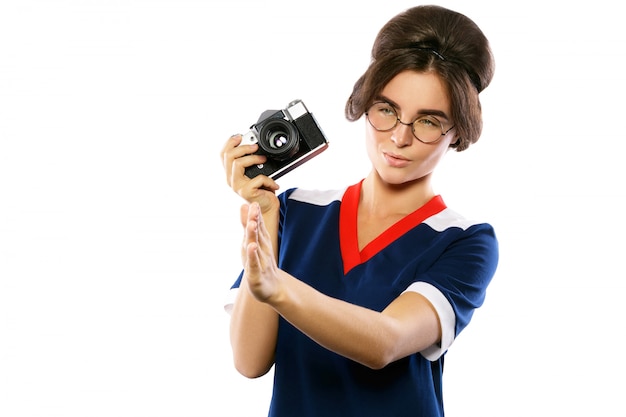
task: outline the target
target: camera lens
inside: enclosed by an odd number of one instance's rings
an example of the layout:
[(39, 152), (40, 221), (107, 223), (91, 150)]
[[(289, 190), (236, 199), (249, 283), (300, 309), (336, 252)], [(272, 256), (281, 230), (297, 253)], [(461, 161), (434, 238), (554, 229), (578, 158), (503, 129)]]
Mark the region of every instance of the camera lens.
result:
[(275, 132), (271, 134), (270, 134), (268, 138), (268, 145), (274, 149), (278, 149), (287, 144), (288, 143), (288, 139), (284, 132)]
[(286, 120), (282, 119), (273, 119), (266, 122), (261, 129), (259, 136), (259, 145), (268, 157), (279, 160), (284, 160), (291, 157), (297, 153), (299, 149), (299, 136), (296, 128)]

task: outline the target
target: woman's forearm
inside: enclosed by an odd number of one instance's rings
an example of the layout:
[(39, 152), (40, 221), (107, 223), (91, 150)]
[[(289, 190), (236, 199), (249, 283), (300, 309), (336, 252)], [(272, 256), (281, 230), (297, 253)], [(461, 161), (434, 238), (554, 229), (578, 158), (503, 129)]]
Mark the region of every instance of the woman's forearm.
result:
[(230, 330), (230, 338), (235, 368), (243, 375), (250, 378), (258, 377), (267, 373), (273, 364), (278, 325), (278, 314), (269, 306), (256, 300), (247, 289), (247, 283), (242, 281), (231, 313)]
[(440, 328), (437, 314), (431, 304), (422, 296), (416, 293), (404, 293), (382, 312), (375, 311), (327, 296), (282, 271), (285, 290), (276, 298), (271, 301), (272, 306), (282, 317), (319, 344), (336, 353), (349, 358), (373, 369), (379, 369), (396, 360), (422, 350), (438, 341), (440, 337)]
[[(274, 309), (266, 304), (259, 301), (250, 293), (244, 273), (231, 314), (230, 329), (230, 338), (234, 361), (236, 369), (243, 375), (252, 378), (263, 375), (268, 372), (273, 364), (278, 327), (278, 315)], [(270, 237), (274, 255), (277, 259), (278, 235), (279, 209), (263, 214), (263, 221)]]

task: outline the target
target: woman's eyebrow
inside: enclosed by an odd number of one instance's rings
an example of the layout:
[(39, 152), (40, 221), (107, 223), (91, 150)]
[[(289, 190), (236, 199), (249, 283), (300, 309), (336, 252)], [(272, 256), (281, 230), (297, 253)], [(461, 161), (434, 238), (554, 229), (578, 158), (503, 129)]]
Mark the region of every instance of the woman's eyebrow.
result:
[(428, 115), (435, 116), (440, 119), (444, 119), (449, 122), (449, 118), (446, 113), (440, 110), (432, 109), (423, 109), (419, 111), (420, 116), (421, 115)]
[[(447, 114), (441, 110), (435, 109), (420, 109), (417, 114), (420, 115), (429, 115), (444, 119), (448, 122), (450, 120)], [(375, 101), (381, 101), (386, 102), (397, 110), (402, 108), (395, 102), (389, 98), (383, 95), (380, 95), (376, 97)]]

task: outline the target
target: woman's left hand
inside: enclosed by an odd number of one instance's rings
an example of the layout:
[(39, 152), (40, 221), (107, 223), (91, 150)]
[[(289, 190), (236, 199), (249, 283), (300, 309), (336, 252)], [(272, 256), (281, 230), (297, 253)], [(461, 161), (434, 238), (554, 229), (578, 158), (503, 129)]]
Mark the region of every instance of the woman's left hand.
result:
[(256, 299), (262, 302), (269, 302), (278, 294), (280, 286), (280, 270), (277, 265), (271, 237), (265, 226), (259, 203), (244, 204), (241, 209), (241, 221), (245, 232), (242, 253), (242, 260), (244, 267), (244, 273), (249, 289)]

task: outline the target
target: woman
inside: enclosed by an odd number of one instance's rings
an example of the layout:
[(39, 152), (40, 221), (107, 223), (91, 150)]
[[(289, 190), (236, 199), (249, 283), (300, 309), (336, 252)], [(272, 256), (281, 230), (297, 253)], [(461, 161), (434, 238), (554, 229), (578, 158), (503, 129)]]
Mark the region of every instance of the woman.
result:
[(420, 6), (408, 10), (391, 19), (379, 32), (372, 50), (372, 62), (363, 76), (357, 81), (346, 106), (346, 117), (353, 122), (365, 115), (366, 147), (373, 169), (361, 182), (335, 191), (322, 192), (292, 189), (276, 196), (277, 184), (267, 176), (245, 177), (245, 167), (265, 162), (265, 157), (254, 154), (257, 145), (240, 145), (241, 135), (229, 138), (221, 153), (229, 185), (247, 201), (240, 213), (245, 233), (242, 252), (244, 271), (232, 288), (237, 294), (231, 310), (231, 340), (235, 366), (240, 373), (251, 378), (263, 375), (275, 366), (270, 416), (443, 416), (441, 380), (445, 353), (484, 299), (486, 289), (496, 269), (499, 248), (491, 225), (469, 221), (447, 208), (441, 196), (435, 193), (431, 182), (434, 170), (449, 149), (462, 151), (479, 139), (482, 126), (479, 94), (492, 80), (494, 63), (488, 42), (480, 29), (464, 15), (436, 6)]

